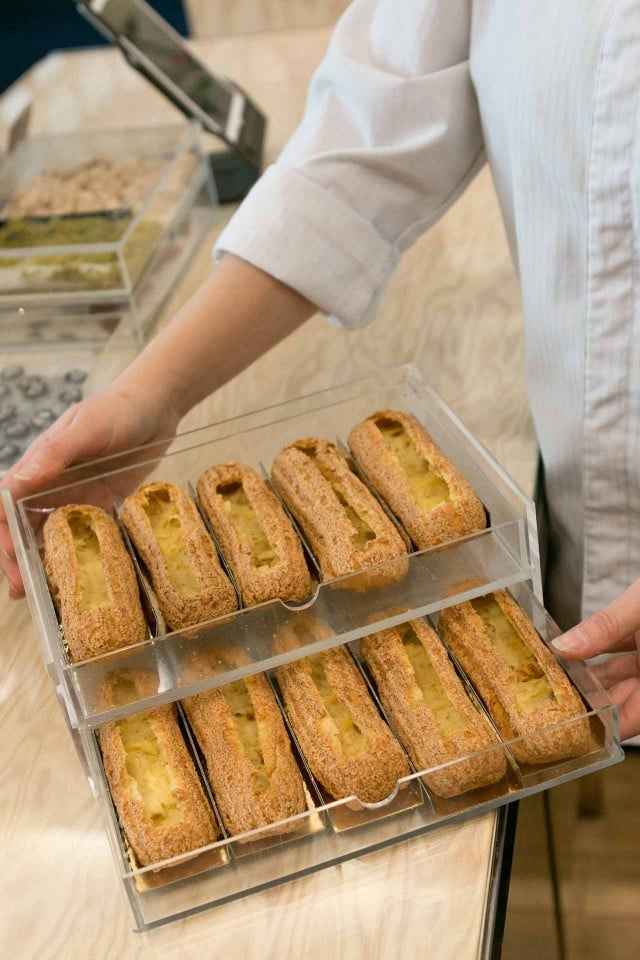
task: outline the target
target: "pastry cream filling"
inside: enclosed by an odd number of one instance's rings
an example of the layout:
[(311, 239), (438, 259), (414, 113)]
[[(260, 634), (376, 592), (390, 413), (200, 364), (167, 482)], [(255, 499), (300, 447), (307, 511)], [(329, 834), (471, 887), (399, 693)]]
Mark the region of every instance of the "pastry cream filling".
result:
[(532, 651), (528, 648), (520, 635), (504, 614), (495, 597), (491, 594), (471, 601), (474, 609), (482, 619), (485, 633), (503, 659), (514, 671), (512, 679), (508, 683), (508, 687), (513, 693), (519, 708), (526, 713), (531, 713), (543, 703), (555, 698), (553, 688)]
[(315, 654), (308, 658), (311, 670), (311, 677), (321, 696), (328, 715), (330, 732), (338, 740), (343, 752), (347, 756), (354, 756), (366, 752), (368, 745), (367, 740), (357, 725), (346, 706), (334, 691), (326, 675), (320, 654)]
[(258, 724), (247, 686), (243, 680), (238, 680), (223, 686), (221, 690), (227, 702), (233, 719), (234, 725), (246, 757), (249, 759), (254, 769), (254, 781), (258, 789), (265, 789), (269, 786), (270, 774), (267, 770), (260, 742)]
[(433, 713), (443, 736), (448, 738), (468, 725), (468, 721), (453, 704), (449, 698), (445, 688), (435, 669), (430, 657), (410, 624), (406, 623), (396, 628), (401, 638), (404, 650), (410, 662), (414, 674), (415, 686), (413, 697), (415, 703), (424, 702)]
[(348, 519), (355, 531), (356, 535), (354, 545), (359, 553), (369, 541), (376, 539), (376, 533), (348, 502), (342, 493), (335, 485), (334, 481), (327, 470), (322, 467), (317, 461), (316, 456), (316, 448), (312, 446), (300, 448), (315, 464), (320, 473), (330, 486), (339, 502), (344, 509)]
[(68, 514), (68, 524), (72, 535), (78, 567), (79, 593), (78, 605), (81, 612), (108, 607), (110, 603), (110, 599), (103, 569), (100, 545), (91, 520), (79, 512)]
[(187, 555), (182, 533), (181, 523), (177, 508), (168, 491), (158, 490), (148, 493), (142, 505), (157, 540), (166, 563), (169, 580), (179, 595), (188, 596), (200, 593), (201, 589), (196, 573)]
[[(173, 783), (166, 754), (156, 735), (149, 714), (141, 713), (117, 721), (116, 725), (125, 753), (125, 769), (135, 783), (145, 810), (153, 827), (168, 827), (180, 822), (182, 818), (182, 812), (174, 793), (177, 786)], [(135, 695), (135, 686), (131, 680), (120, 678), (112, 685), (114, 705), (130, 703)]]
[(434, 509), (438, 505), (451, 499), (450, 490), (444, 478), (437, 473), (417, 448), (413, 439), (409, 436), (400, 422), (386, 417), (380, 417), (375, 423), (388, 447), (398, 460), (407, 477), (411, 493), (418, 504), (427, 511)]
[(241, 539), (250, 552), (254, 563), (258, 567), (265, 566), (272, 567), (279, 559), (277, 551), (272, 547), (264, 530), (256, 514), (247, 497), (241, 482), (218, 485), (216, 492), (221, 496), (228, 516), (231, 523)]

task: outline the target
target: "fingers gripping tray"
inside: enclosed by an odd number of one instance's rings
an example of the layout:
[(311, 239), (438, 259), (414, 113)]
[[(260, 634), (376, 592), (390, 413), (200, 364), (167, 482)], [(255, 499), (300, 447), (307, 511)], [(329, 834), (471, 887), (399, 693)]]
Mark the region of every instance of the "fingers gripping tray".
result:
[[(454, 643), (447, 642), (445, 609), (508, 597), (523, 611), (545, 650), (558, 631), (542, 606), (534, 506), (412, 368), (401, 368), (377, 378), (355, 382), (220, 423), (66, 472), (55, 487), (14, 502), (7, 492), (3, 497), (43, 658), (94, 790), (102, 806), (112, 851), (139, 930), (422, 833), (452, 819), (474, 814), (621, 760), (614, 707), (584, 664), (567, 665), (574, 706), (561, 713), (545, 712), (545, 726), (510, 728)], [(325, 437), (348, 463), (347, 483), (373, 485), (349, 440), (350, 430), (376, 411), (400, 411), (415, 418), (474, 491), (486, 513), (486, 527), (419, 550), (390, 504), (373, 488), (374, 508), (351, 515), (358, 540), (376, 539), (376, 524), (388, 524), (402, 551), (349, 574), (329, 575), (310, 526), (271, 467), (282, 449)], [(146, 620), (144, 637), (123, 647), (116, 636), (107, 653), (73, 660), (43, 566), (43, 525), (54, 511), (71, 503), (101, 507), (120, 525)], [(122, 504), (140, 484), (180, 485), (201, 513), (202, 531), (230, 584), (228, 612), (175, 631), (167, 626), (153, 573), (124, 528)], [(308, 569), (308, 597), (243, 604), (242, 579), (203, 506), (197, 481), (211, 466), (242, 463), (264, 479), (292, 523)], [(446, 743), (463, 711), (485, 730), (484, 740), (471, 739), (454, 755), (433, 753), (427, 768), (391, 700), (370, 672), (363, 638), (411, 623), (428, 624), (440, 651), (433, 661), (448, 684), (457, 684), (453, 707), (421, 660), (413, 662), (413, 699), (429, 706)], [(168, 838), (182, 814), (167, 792), (163, 764), (179, 737), (181, 756), (188, 756), (193, 796), (207, 808), (207, 830), (181, 846), (151, 844), (148, 857), (113, 787), (113, 751), (104, 749), (115, 729), (123, 746), (122, 761), (144, 817)], [(306, 687), (322, 720), (316, 740), (342, 752), (338, 780), (315, 748), (290, 696)], [(537, 647), (516, 665), (534, 679), (536, 700), (559, 697), (557, 689), (545, 694), (534, 668), (549, 657)], [(225, 743), (238, 750), (238, 787), (230, 798), (222, 789)], [(208, 737), (202, 717), (229, 717), (227, 740)], [(252, 517), (243, 533), (260, 547), (260, 564), (275, 563)], [(242, 517), (246, 504), (237, 485), (227, 485), (230, 515)], [(571, 749), (539, 756), (532, 748), (546, 739), (574, 744)], [(379, 777), (370, 778), (366, 750), (387, 758)], [(289, 793), (276, 790), (278, 762), (288, 771)], [(501, 648), (507, 671), (518, 647), (516, 639)], [(480, 782), (467, 776), (475, 767), (493, 771)], [(267, 746), (263, 733), (267, 719), (274, 734)]]

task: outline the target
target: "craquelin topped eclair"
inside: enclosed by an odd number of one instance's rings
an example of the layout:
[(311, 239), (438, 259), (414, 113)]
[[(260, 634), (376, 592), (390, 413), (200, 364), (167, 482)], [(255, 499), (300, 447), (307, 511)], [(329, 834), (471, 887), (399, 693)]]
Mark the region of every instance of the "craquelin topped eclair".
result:
[[(378, 802), (393, 793), (399, 779), (410, 774), (409, 766), (401, 747), (377, 709), (364, 680), (347, 647), (337, 647), (279, 666), (276, 672), (286, 712), (301, 749), (313, 774), (331, 796), (337, 799), (353, 795), (365, 802)], [(305, 617), (292, 626), (283, 628), (276, 639), (275, 650), (293, 649), (333, 635), (327, 624), (315, 617)]]
[[(99, 728), (98, 735), (105, 771), (120, 821), (139, 865), (145, 866), (183, 854), (214, 842), (218, 837), (217, 826), (177, 720), (176, 706), (171, 704), (128, 716)], [(102, 686), (102, 705), (105, 710), (153, 695), (157, 690), (144, 671), (115, 671)]]
[[(438, 630), (483, 700), (497, 727), (506, 740), (524, 736), (509, 747), (519, 762), (537, 765), (587, 753), (591, 745), (590, 731), (583, 703), (555, 658), (542, 641), (525, 613), (504, 590), (496, 592), (444, 609), (439, 615)], [(575, 721), (549, 730), (543, 729), (570, 720)]]
[(348, 439), (351, 452), (371, 484), (398, 518), (418, 548), (422, 549), (446, 543), (486, 527), (486, 515), (482, 504), (467, 481), (436, 445), (424, 427), (412, 415), (392, 410), (384, 410), (374, 413), (353, 428)]
[(151, 482), (143, 485), (123, 502), (120, 513), (129, 535), (141, 556), (148, 571), (164, 618), (171, 629), (179, 630), (207, 620), (216, 618), (237, 609), (237, 599), (234, 587), (221, 567), (215, 546), (208, 534), (195, 504), (185, 491), (175, 484), (164, 482)]
[(50, 515), (44, 526), (44, 563), (47, 579), (73, 661), (81, 661), (126, 646), (142, 642), (149, 636), (143, 612), (134, 567), (115, 520), (98, 506), (72, 504), (60, 508)]
[(223, 552), (236, 578), (243, 601), (247, 605), (257, 604), (277, 597), (286, 601), (302, 601), (311, 594), (311, 580), (300, 542), (289, 519), (276, 496), (266, 483), (252, 468), (233, 462), (210, 467), (200, 478), (197, 487), (198, 495)]
[[(206, 761), (208, 775), (222, 819), (231, 836), (260, 828), (303, 812), (306, 808), (302, 777), (292, 753), (291, 744), (278, 706), (268, 681), (262, 673), (239, 679), (184, 700), (183, 706)], [(251, 660), (244, 651), (227, 645), (219, 644), (193, 654), (189, 663), (190, 678), (199, 679), (248, 664)]]
[[(417, 619), (364, 637), (361, 641), (361, 654), (371, 672), (382, 704), (390, 721), (418, 771), (444, 764), (451, 764), (424, 777), (427, 786), (438, 796), (450, 797), (498, 782), (506, 774), (506, 758), (498, 737), (486, 717), (468, 695), (437, 634), (423, 619)], [(484, 750), (474, 757), (466, 756)]]
[[(275, 458), (272, 468), (273, 481), (305, 535), (315, 555), (325, 579), (332, 579), (360, 571), (364, 571), (353, 585), (358, 589), (368, 589), (398, 582), (407, 574), (406, 544), (397, 529), (373, 495), (351, 469), (347, 460), (331, 441), (309, 438), (297, 441), (285, 447)], [(383, 563), (395, 559), (394, 563)]]

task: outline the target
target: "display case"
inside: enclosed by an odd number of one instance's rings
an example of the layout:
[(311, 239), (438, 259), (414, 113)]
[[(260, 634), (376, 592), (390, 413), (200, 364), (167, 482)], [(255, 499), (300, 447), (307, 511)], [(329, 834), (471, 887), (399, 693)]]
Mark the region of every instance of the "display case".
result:
[[(313, 775), (290, 727), (292, 747), (304, 780), (307, 809), (296, 816), (241, 835), (227, 836), (218, 817), (220, 840), (200, 850), (141, 868), (126, 839), (109, 791), (97, 734), (101, 727), (169, 702), (177, 702), (179, 721), (213, 812), (219, 817), (201, 756), (179, 702), (186, 697), (263, 672), (281, 704), (276, 669), (278, 665), (339, 645), (347, 646), (383, 718), (385, 713), (360, 656), (360, 639), (368, 634), (413, 619), (428, 617), (436, 628), (439, 610), (499, 589), (508, 589), (546, 644), (559, 632), (542, 607), (534, 507), (494, 460), (412, 368), (402, 368), (377, 377), (345, 385), (181, 435), (168, 444), (154, 444), (67, 472), (55, 487), (14, 502), (7, 491), (3, 497), (44, 662), (77, 745), (93, 791), (101, 805), (115, 861), (139, 930), (408, 838), (456, 818), (469, 816), (621, 760), (614, 707), (584, 663), (563, 663), (587, 711), (560, 724), (587, 732), (589, 745), (576, 756), (533, 766), (520, 763), (514, 757), (514, 741), (500, 736), (490, 751), (504, 758), (506, 773), (499, 783), (447, 799), (437, 795), (428, 784), (434, 771), (410, 769), (387, 798), (373, 804), (353, 796), (333, 801)], [(407, 559), (387, 561), (387, 573), (400, 563), (404, 566), (391, 585), (366, 590), (358, 573), (323, 582), (309, 550), (307, 557), (314, 584), (312, 594), (300, 604), (271, 601), (177, 632), (167, 632), (139, 556), (133, 555), (150, 630), (143, 643), (80, 662), (71, 662), (48, 588), (40, 555), (42, 523), (55, 508), (66, 503), (94, 503), (117, 514), (123, 498), (145, 479), (162, 479), (193, 488), (205, 468), (230, 460), (246, 463), (267, 475), (274, 457), (286, 443), (308, 436), (329, 438), (345, 447), (350, 428), (376, 410), (396, 409), (413, 414), (469, 482), (485, 506), (488, 527), (456, 541), (421, 551), (410, 546)], [(241, 649), (248, 656), (246, 665), (202, 678), (191, 671), (194, 653), (220, 643)], [(149, 683), (145, 696), (106, 707), (100, 692), (109, 677), (119, 670), (142, 670)], [(487, 721), (494, 724), (468, 678), (451, 657), (465, 687)], [(293, 627), (300, 639), (297, 648), (283, 646), (278, 639)]]
[(165, 300), (219, 213), (209, 163), (201, 144), (201, 131), (195, 123), (171, 127), (82, 131), (52, 136), (41, 136), (22, 141), (0, 166), (0, 477), (20, 457), (31, 441), (86, 392), (99, 387), (89, 378), (98, 358), (113, 377), (130, 362), (146, 337)]
[(4, 350), (58, 345), (93, 348), (104, 343), (124, 320), (131, 336), (140, 345), (148, 322), (212, 220), (215, 196), (209, 164), (201, 145), (201, 132), (196, 123), (170, 127), (79, 131), (52, 136), (36, 136), (23, 140), (5, 159), (0, 169), (0, 336)]

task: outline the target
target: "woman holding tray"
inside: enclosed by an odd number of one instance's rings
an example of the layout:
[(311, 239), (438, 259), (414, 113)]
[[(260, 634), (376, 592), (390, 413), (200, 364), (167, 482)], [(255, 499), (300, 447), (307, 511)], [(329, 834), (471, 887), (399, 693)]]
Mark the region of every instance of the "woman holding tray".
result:
[[(636, 0), (514, 2), (510, 0), (428, 0), (400, 5), (390, 0), (355, 0), (339, 22), (324, 60), (313, 79), (304, 119), (276, 164), (268, 169), (217, 242), (218, 266), (196, 294), (107, 391), (72, 408), (31, 446), (3, 481), (20, 497), (52, 481), (65, 467), (170, 435), (187, 411), (321, 309), (351, 329), (370, 321), (402, 253), (450, 207), (487, 159), (490, 164), (522, 288), (531, 404), (545, 467), (552, 540), (547, 603), (564, 627), (584, 620), (555, 642), (563, 656), (585, 658), (604, 652), (626, 652), (597, 669), (619, 707), (622, 737), (640, 732), (640, 668), (636, 637), (640, 624), (640, 384), (640, 286), (640, 108), (640, 3)], [(0, 563), (17, 598), (23, 591), (4, 517), (0, 523)]]

